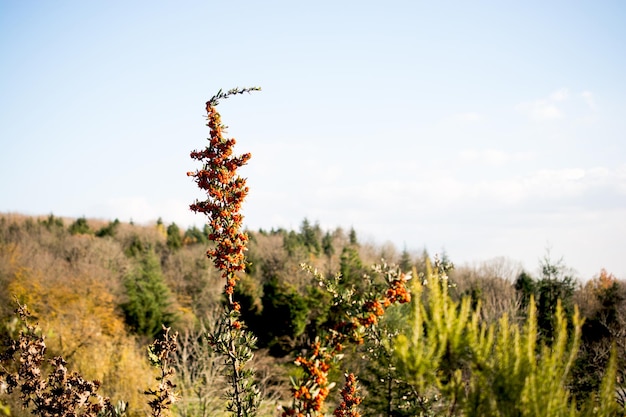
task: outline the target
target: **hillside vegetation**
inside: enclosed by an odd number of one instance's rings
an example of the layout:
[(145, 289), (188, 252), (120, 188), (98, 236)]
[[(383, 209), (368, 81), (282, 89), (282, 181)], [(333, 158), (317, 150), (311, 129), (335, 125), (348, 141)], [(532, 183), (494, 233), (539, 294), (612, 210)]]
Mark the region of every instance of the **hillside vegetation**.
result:
[[(50, 356), (62, 356), (86, 378), (102, 381), (101, 393), (114, 401), (128, 401), (128, 414), (139, 415), (148, 412), (143, 392), (155, 378), (144, 349), (167, 325), (178, 331), (180, 347), (176, 357), (176, 380), (182, 399), (173, 410), (179, 415), (217, 415), (223, 412), (225, 382), (220, 376), (218, 360), (200, 335), (214, 326), (223, 303), (222, 278), (204, 254), (211, 245), (205, 231), (192, 228), (182, 231), (174, 224), (138, 225), (82, 219), (40, 218), (17, 215), (0, 216), (0, 317), (2, 341), (16, 338), (20, 325), (14, 314), (18, 302), (29, 307), (43, 332)], [(304, 219), (299, 230), (250, 231), (245, 271), (241, 275), (235, 298), (241, 303), (243, 320), (258, 338), (258, 351), (255, 357), (256, 376), (264, 395), (263, 412), (271, 416), (277, 405), (290, 401), (289, 375), (297, 376), (299, 371), (292, 362), (321, 332), (332, 316), (330, 295), (299, 265), (307, 263), (328, 277), (340, 273), (347, 284), (365, 292), (364, 275), (372, 273), (369, 266), (384, 259), (425, 276), (432, 260), (427, 253), (413, 254), (392, 247), (361, 244), (353, 230), (326, 231)], [(496, 259), (474, 268), (464, 267), (449, 271), (447, 293), (453, 303), (469, 303), (457, 312), (478, 311), (476, 320), (484, 325), (523, 324), (531, 305), (535, 307), (538, 339), (552, 343), (560, 329), (554, 319), (557, 308), (571, 320), (577, 305), (584, 322), (581, 327), (580, 346), (564, 384), (580, 403), (599, 389), (614, 344), (618, 371), (624, 370), (625, 349), (626, 285), (605, 271), (582, 286), (567, 274), (567, 267), (545, 258), (541, 277), (532, 277), (504, 259)], [(351, 348), (343, 365), (358, 371), (366, 415), (411, 415), (430, 398), (439, 406), (445, 402), (435, 381), (414, 381), (395, 373), (389, 380), (394, 351), (388, 341), (379, 340), (375, 360), (359, 361), (373, 346)], [(398, 307), (380, 324), (378, 337), (403, 331), (407, 336), (406, 320), (412, 313), (410, 307)], [(14, 399), (3, 394), (3, 402), (12, 415), (28, 415)], [(458, 367), (460, 363), (431, 364), (420, 364), (441, 370)], [(339, 366), (332, 377), (339, 383), (342, 370)], [(446, 362), (470, 360), (466, 358), (446, 358)], [(566, 330), (571, 333), (574, 325), (570, 322)], [(414, 390), (419, 385), (427, 394)]]

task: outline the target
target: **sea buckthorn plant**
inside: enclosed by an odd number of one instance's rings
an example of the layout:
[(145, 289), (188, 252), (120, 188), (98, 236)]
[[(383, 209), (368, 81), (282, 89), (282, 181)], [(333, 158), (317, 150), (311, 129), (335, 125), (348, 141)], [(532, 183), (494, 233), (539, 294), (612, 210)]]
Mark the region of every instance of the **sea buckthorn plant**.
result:
[(233, 138), (228, 139), (224, 136), (226, 127), (222, 123), (220, 114), (216, 109), (219, 101), (233, 95), (260, 90), (258, 87), (241, 89), (237, 88), (224, 92), (220, 91), (206, 103), (207, 118), (210, 131), (209, 143), (203, 150), (191, 152), (191, 158), (202, 162), (202, 168), (188, 174), (206, 194), (206, 200), (196, 202), (189, 207), (192, 211), (206, 215), (210, 229), (209, 239), (216, 245), (207, 252), (207, 256), (211, 259), (225, 281), (224, 292), (226, 300), (226, 307), (216, 332), (209, 335), (209, 341), (217, 353), (223, 355), (226, 375), (230, 383), (231, 389), (227, 394), (227, 411), (239, 417), (256, 415), (261, 395), (254, 382), (254, 371), (245, 365), (253, 359), (256, 339), (245, 327), (240, 316), (241, 305), (234, 299), (235, 287), (239, 278), (237, 274), (245, 270), (245, 253), (248, 236), (242, 229), (243, 216), (240, 212), (242, 204), (248, 192), (245, 179), (237, 174), (237, 169), (246, 164), (251, 155), (247, 153), (237, 156), (233, 154), (233, 148), (236, 142)]
[(333, 417), (360, 417), (360, 413), (358, 407), (362, 400), (359, 394), (359, 390), (357, 382), (357, 379), (354, 374), (350, 373), (351, 374), (345, 374), (345, 384), (341, 392), (342, 401), (333, 413)]
[[(260, 401), (259, 392), (254, 383), (254, 371), (246, 366), (253, 356), (256, 339), (247, 329), (241, 319), (241, 307), (234, 297), (238, 276), (245, 268), (245, 253), (248, 236), (241, 230), (243, 218), (240, 212), (243, 201), (249, 191), (245, 180), (236, 171), (250, 159), (250, 154), (234, 155), (233, 150), (236, 140), (224, 137), (225, 129), (216, 107), (221, 100), (233, 95), (259, 90), (255, 88), (242, 89), (236, 88), (225, 93), (220, 91), (205, 104), (210, 132), (209, 144), (204, 150), (191, 152), (191, 158), (202, 162), (202, 168), (188, 173), (208, 197), (203, 201), (197, 201), (189, 207), (193, 212), (206, 214), (210, 228), (209, 240), (213, 241), (215, 246), (206, 253), (225, 280), (224, 292), (226, 300), (226, 307), (217, 330), (208, 337), (216, 352), (225, 357), (226, 373), (232, 387), (228, 394), (228, 411), (237, 416), (255, 415)], [(334, 300), (333, 307), (340, 312), (338, 319), (325, 335), (316, 338), (311, 347), (309, 355), (298, 356), (294, 363), (303, 369), (305, 378), (294, 382), (292, 407), (284, 407), (283, 415), (318, 416), (324, 411), (324, 403), (333, 385), (328, 378), (329, 370), (339, 361), (344, 344), (348, 342), (363, 343), (366, 328), (374, 327), (389, 305), (411, 301), (405, 284), (411, 276), (385, 265), (375, 271), (384, 276), (385, 286), (371, 285), (365, 294), (358, 293), (354, 288), (345, 288), (340, 285), (340, 276), (331, 281), (315, 270), (310, 270), (315, 279), (333, 295)], [(356, 404), (350, 404), (350, 409), (355, 408)]]
[[(23, 409), (29, 410), (31, 414), (42, 417), (123, 417), (128, 415), (128, 403), (120, 400), (114, 406), (109, 398), (98, 393), (101, 385), (100, 381), (86, 379), (77, 372), (69, 372), (66, 361), (62, 356), (47, 357), (46, 339), (39, 327), (32, 323), (32, 315), (26, 306), (18, 303), (16, 313), (22, 328), (17, 339), (12, 341), (7, 350), (0, 354), (0, 388), (10, 394), (18, 390)], [(170, 328), (165, 328), (162, 338), (154, 341), (148, 348), (148, 357), (151, 364), (159, 369), (157, 388), (147, 390), (143, 393), (151, 398), (148, 402), (153, 417), (161, 417), (169, 414), (170, 407), (177, 399), (173, 378), (174, 372), (170, 365), (172, 353), (176, 351), (176, 335), (170, 335)], [(10, 412), (0, 410), (9, 417)]]
[[(372, 332), (388, 307), (396, 303), (402, 304), (410, 302), (411, 298), (407, 284), (412, 275), (403, 272), (399, 269), (383, 263), (372, 268), (376, 277), (368, 275), (363, 276), (365, 291), (356, 291), (354, 287), (346, 287), (342, 285), (341, 275), (337, 275), (329, 279), (325, 275), (305, 264), (301, 266), (313, 275), (314, 279), (333, 296), (333, 308), (338, 313), (335, 322), (331, 323), (326, 333), (319, 336), (311, 346), (308, 355), (298, 356), (294, 364), (302, 368), (304, 375), (301, 379), (292, 381), (293, 401), (291, 407), (285, 407), (282, 415), (304, 417), (323, 415), (325, 402), (334, 384), (329, 379), (329, 373), (343, 357), (342, 351), (347, 343), (362, 345), (367, 337), (371, 337)], [(335, 415), (358, 415), (357, 407), (361, 401), (350, 403), (348, 407), (345, 398), (335, 411)], [(342, 392), (352, 392), (355, 382), (353, 374), (347, 374), (346, 386)]]
[(152, 366), (158, 368), (159, 374), (156, 378), (158, 382), (157, 387), (148, 389), (143, 393), (151, 398), (148, 402), (153, 417), (160, 417), (167, 414), (171, 407), (179, 398), (175, 391), (176, 385), (173, 381), (174, 374), (174, 370), (172, 366), (172, 357), (177, 349), (177, 341), (178, 333), (170, 334), (170, 328), (164, 326), (162, 337), (154, 341), (148, 348), (148, 358)]

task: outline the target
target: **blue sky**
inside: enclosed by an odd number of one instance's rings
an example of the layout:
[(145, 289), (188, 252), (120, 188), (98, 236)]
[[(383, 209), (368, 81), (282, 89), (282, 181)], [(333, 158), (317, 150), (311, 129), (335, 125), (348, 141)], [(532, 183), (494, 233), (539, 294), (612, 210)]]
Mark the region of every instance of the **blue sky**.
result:
[(261, 86), (264, 91), (224, 101), (219, 108), (239, 151), (254, 155), (242, 172), (252, 189), (243, 211), (249, 228), (297, 228), (305, 217), (325, 228), (354, 227), (363, 241), (395, 243), (399, 249), (445, 251), (455, 263), (472, 263), (504, 256), (534, 272), (547, 247), (586, 280), (604, 268), (626, 279), (626, 16), (624, 2), (531, 1), (521, 2), (377, 1), (256, 2), (74, 1), (42, 2), (2, 0), (0, 10), (0, 212), (101, 218), (148, 223), (158, 218), (184, 226), (205, 222), (187, 210), (190, 202), (202, 196), (185, 173), (196, 168), (188, 152), (205, 147), (204, 102), (221, 88)]

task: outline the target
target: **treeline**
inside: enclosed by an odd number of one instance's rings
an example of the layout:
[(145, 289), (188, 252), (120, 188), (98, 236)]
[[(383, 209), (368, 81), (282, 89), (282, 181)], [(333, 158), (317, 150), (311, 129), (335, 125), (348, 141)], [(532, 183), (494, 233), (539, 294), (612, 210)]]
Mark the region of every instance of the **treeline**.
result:
[[(554, 372), (563, 376), (551, 393), (534, 392), (535, 402), (562, 393), (562, 404), (584, 410), (599, 409), (602, 389), (606, 389), (606, 369), (614, 371), (610, 394), (623, 409), (626, 394), (621, 382), (626, 372), (626, 284), (605, 270), (583, 283), (564, 264), (545, 255), (535, 276), (502, 257), (476, 266), (453, 267), (449, 259), (435, 259), (425, 251), (414, 253), (391, 246), (361, 243), (354, 230), (325, 230), (305, 219), (297, 230), (250, 231), (245, 272), (240, 274), (235, 295), (244, 322), (259, 339), (254, 361), (257, 381), (264, 397), (260, 415), (276, 415), (278, 406), (288, 403), (292, 394), (289, 380), (303, 372), (292, 362), (345, 313), (333, 297), (301, 264), (308, 264), (326, 277), (342, 276), (338, 284), (345, 292), (366, 293), (375, 282), (371, 266), (384, 260), (413, 275), (414, 302), (392, 307), (369, 334), (371, 338), (346, 349), (344, 361), (330, 374), (338, 383), (348, 367), (358, 374), (365, 416), (458, 415), (510, 415), (501, 410), (532, 406), (527, 381), (548, 384), (539, 371), (552, 363)], [(179, 346), (175, 357), (176, 383), (181, 399), (172, 410), (178, 416), (224, 416), (224, 382), (219, 371), (219, 358), (214, 355), (204, 335), (214, 327), (223, 302), (223, 280), (206, 257), (210, 229), (186, 228), (160, 221), (151, 226), (91, 220), (1, 215), (0, 220), (0, 338), (5, 346), (23, 330), (14, 313), (18, 303), (28, 305), (42, 329), (50, 356), (61, 356), (86, 378), (101, 381), (101, 392), (115, 401), (127, 401), (126, 414), (143, 416), (148, 410), (143, 393), (156, 376), (145, 355), (145, 346), (162, 335), (164, 325), (179, 332)], [(19, 401), (3, 392), (0, 385), (0, 415), (25, 416)], [(430, 351), (415, 341), (421, 338), (430, 342)], [(523, 351), (533, 348), (530, 359)], [(506, 368), (507, 359), (518, 361)]]

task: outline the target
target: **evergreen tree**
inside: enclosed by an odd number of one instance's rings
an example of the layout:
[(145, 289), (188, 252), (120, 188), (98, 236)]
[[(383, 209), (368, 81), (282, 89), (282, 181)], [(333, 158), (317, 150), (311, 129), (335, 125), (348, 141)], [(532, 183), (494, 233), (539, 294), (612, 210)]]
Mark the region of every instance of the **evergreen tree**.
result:
[(555, 331), (555, 313), (559, 300), (565, 312), (568, 316), (572, 315), (574, 310), (573, 297), (576, 283), (575, 280), (561, 259), (556, 262), (552, 261), (548, 252), (542, 260), (540, 264), (541, 276), (536, 284), (537, 304), (537, 321), (541, 336), (547, 340), (553, 340)]
[(185, 244), (197, 244), (195, 243), (204, 244), (208, 244), (208, 234), (207, 234), (195, 226), (192, 226), (186, 230), (184, 235), (183, 242)]
[(517, 293), (520, 298), (521, 302), (523, 308), (527, 308), (531, 298), (536, 296), (536, 287), (535, 283), (533, 279), (529, 274), (524, 271), (522, 271), (515, 281), (514, 286)]
[(342, 283), (347, 286), (354, 286), (358, 287), (364, 283), (362, 283), (363, 275), (365, 272), (361, 258), (356, 247), (352, 245), (348, 245), (343, 248), (340, 259), (340, 272), (342, 279)]
[(320, 240), (321, 231), (318, 224), (311, 226), (310, 222), (305, 218), (301, 224), (300, 233), (300, 239), (303, 246), (311, 253), (315, 255), (319, 254), (321, 249)]
[(350, 245), (357, 246), (358, 244), (357, 236), (356, 232), (354, 228), (351, 228), (349, 232), (349, 243)]
[(296, 290), (284, 284), (279, 283), (277, 278), (271, 278), (263, 287), (262, 306), (263, 304), (262, 317), (263, 328), (266, 332), (265, 339), (272, 349), (273, 353), (281, 356), (290, 351), (296, 338), (304, 333), (309, 311), (305, 298), (299, 294)]
[(147, 250), (152, 250), (153, 246), (151, 242), (144, 240), (137, 234), (133, 233), (127, 240), (124, 244), (125, 244), (124, 252), (127, 257), (133, 258), (137, 258), (143, 255)]
[(92, 233), (92, 231), (87, 222), (87, 221), (85, 217), (81, 217), (77, 219), (69, 226), (69, 231), (72, 235), (81, 234), (87, 234)]
[(322, 246), (323, 252), (327, 257), (331, 257), (335, 252), (335, 250), (333, 244), (333, 238), (330, 232), (326, 232), (322, 240)]
[(407, 272), (412, 270), (413, 266), (413, 264), (410, 253), (408, 251), (405, 246), (401, 254), (399, 265), (400, 269)]
[[(49, 230), (56, 229), (63, 229), (64, 226), (63, 221), (61, 218), (56, 217), (52, 214), (50, 214), (46, 220), (40, 221), (41, 224)], [(2, 218), (3, 222), (6, 219)]]
[(169, 326), (174, 322), (175, 317), (171, 310), (171, 295), (163, 277), (159, 261), (153, 250), (146, 250), (136, 260), (136, 264), (125, 278), (124, 283), (128, 300), (121, 306), (125, 316), (126, 323), (138, 334), (153, 338), (161, 332), (163, 326)]
[(118, 227), (120, 223), (118, 219), (116, 219), (112, 222), (108, 222), (110, 223), (106, 226), (104, 226), (95, 233), (96, 238), (97, 237), (107, 237), (105, 236), (113, 237), (115, 234)]
[(300, 239), (297, 233), (292, 230), (288, 232), (284, 231), (280, 232), (283, 234), (283, 246), (289, 256), (295, 256), (300, 245)]
[(167, 247), (173, 250), (179, 250), (182, 246), (182, 239), (181, 232), (178, 226), (174, 222), (167, 227), (167, 237), (166, 241)]
[(332, 257), (335, 253), (335, 249), (333, 245), (333, 239), (332, 235), (327, 231), (322, 239), (322, 248), (323, 252), (327, 259), (327, 273), (329, 276), (332, 275)]

